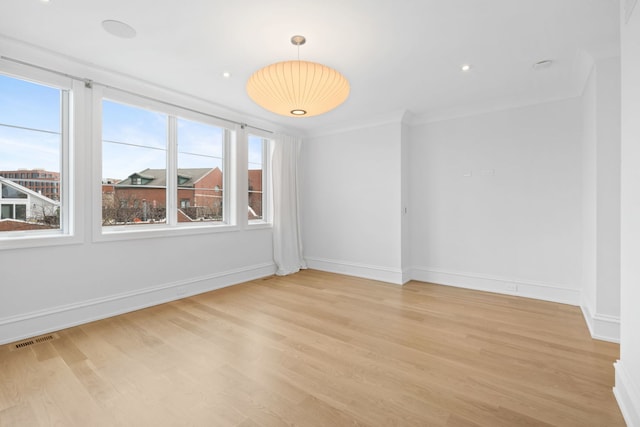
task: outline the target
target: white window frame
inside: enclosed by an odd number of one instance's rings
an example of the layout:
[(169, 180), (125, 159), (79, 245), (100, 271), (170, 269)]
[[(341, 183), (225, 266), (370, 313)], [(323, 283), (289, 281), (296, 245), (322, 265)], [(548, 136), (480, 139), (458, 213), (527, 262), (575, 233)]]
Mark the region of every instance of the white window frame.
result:
[[(222, 232), (237, 230), (236, 189), (236, 175), (235, 158), (236, 132), (233, 125), (196, 111), (116, 89), (94, 85), (93, 94), (93, 142), (93, 166), (95, 173), (93, 192), (93, 241), (105, 241), (160, 237)], [(166, 190), (167, 223), (148, 225), (143, 224), (102, 227), (102, 100), (107, 100), (168, 115), (167, 143)], [(177, 122), (179, 118), (214, 126), (224, 129), (223, 152), (223, 222), (178, 223), (177, 218), (177, 211), (180, 202), (178, 198), (177, 183), (178, 150), (177, 143)]]
[[(253, 129), (246, 134), (245, 144), (247, 147), (247, 156), (248, 152), (249, 136), (259, 137), (263, 140), (262, 155), (263, 164), (262, 181), (262, 219), (248, 220), (248, 228), (268, 228), (272, 227), (272, 192), (271, 169), (271, 164), (272, 152), (274, 144), (272, 134)], [(248, 180), (248, 160), (245, 164), (247, 169), (246, 174)], [(247, 200), (247, 205), (244, 211), (247, 211), (249, 205)], [(248, 193), (248, 184), (246, 190)]]
[(61, 110), (60, 185), (59, 189), (60, 199), (60, 228), (55, 230), (31, 230), (4, 232), (0, 233), (0, 250), (70, 244), (77, 244), (83, 240), (82, 231), (84, 227), (80, 211), (81, 207), (76, 203), (77, 198), (75, 193), (81, 189), (76, 177), (81, 174), (74, 172), (83, 164), (84, 150), (81, 144), (74, 144), (75, 140), (86, 132), (85, 124), (85, 113), (81, 107), (86, 97), (86, 90), (81, 82), (60, 74), (0, 59), (0, 73), (9, 77), (47, 86), (61, 90)]

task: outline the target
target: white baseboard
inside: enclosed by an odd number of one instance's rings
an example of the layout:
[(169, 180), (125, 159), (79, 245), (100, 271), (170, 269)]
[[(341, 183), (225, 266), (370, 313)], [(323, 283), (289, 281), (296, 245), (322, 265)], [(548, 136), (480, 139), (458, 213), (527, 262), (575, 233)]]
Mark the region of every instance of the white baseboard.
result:
[(626, 369), (623, 361), (619, 360), (614, 364), (615, 370), (615, 385), (613, 391), (626, 423), (628, 427), (640, 427), (640, 384), (634, 384), (633, 380)]
[(589, 307), (584, 301), (580, 306), (584, 317), (592, 338), (616, 343), (620, 343), (620, 318), (618, 317), (600, 314), (593, 314)]
[(0, 345), (52, 332), (148, 307), (256, 279), (274, 274), (276, 269), (272, 262), (247, 267), (160, 285), (144, 289), (81, 302), (16, 316), (0, 318)]
[(408, 281), (407, 274), (400, 269), (356, 263), (345, 261), (311, 257), (306, 257), (307, 266), (312, 269), (329, 272), (353, 276), (365, 278), (401, 285)]
[(465, 272), (444, 271), (427, 267), (413, 267), (411, 275), (413, 280), (464, 288), (525, 297), (579, 306), (581, 291), (553, 284), (534, 282), (529, 282), (501, 277)]

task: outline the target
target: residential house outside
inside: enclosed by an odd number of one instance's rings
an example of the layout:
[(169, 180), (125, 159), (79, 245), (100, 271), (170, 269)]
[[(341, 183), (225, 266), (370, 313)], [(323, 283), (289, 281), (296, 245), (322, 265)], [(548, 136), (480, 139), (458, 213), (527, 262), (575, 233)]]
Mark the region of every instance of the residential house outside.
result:
[[(102, 184), (102, 195), (103, 225), (114, 225), (142, 223), (166, 223), (166, 169), (146, 169), (142, 171), (134, 173), (125, 179), (117, 183), (112, 180), (108, 180)], [(207, 221), (223, 221), (223, 180), (222, 171), (217, 168), (194, 168), (178, 169), (178, 222)]]
[(41, 229), (55, 229), (60, 227), (59, 209), (60, 205), (58, 201), (49, 198), (45, 196), (4, 177), (0, 177), (0, 231), (34, 230)]

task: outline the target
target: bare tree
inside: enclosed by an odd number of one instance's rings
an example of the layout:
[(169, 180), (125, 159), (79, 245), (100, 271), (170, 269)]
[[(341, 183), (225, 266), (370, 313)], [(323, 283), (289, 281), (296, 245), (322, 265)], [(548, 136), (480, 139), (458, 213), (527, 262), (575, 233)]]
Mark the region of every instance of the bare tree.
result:
[(116, 191), (106, 197), (103, 194), (102, 219), (102, 226), (142, 223), (164, 222), (166, 217), (166, 208), (162, 205), (155, 205), (142, 198), (136, 192), (120, 192)]

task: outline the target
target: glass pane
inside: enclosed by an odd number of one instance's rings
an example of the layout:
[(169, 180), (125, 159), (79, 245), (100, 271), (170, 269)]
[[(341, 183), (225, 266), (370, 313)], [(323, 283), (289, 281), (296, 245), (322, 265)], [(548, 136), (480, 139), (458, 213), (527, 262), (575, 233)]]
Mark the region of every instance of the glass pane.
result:
[(179, 118), (177, 122), (178, 126), (178, 194), (177, 198), (179, 202), (177, 216), (179, 222), (184, 223), (208, 221), (223, 221), (224, 167), (224, 129), (214, 126)]
[(19, 220), (26, 221), (26, 205), (15, 205), (15, 218)]
[(0, 206), (0, 219), (13, 219), (13, 206), (14, 205), (4, 204)]
[(27, 193), (5, 184), (3, 184), (2, 187), (2, 198), (5, 199), (10, 199), (8, 198), (17, 199), (25, 199), (28, 197)]
[(21, 127), (48, 131), (59, 135), (61, 131), (60, 106), (61, 98), (59, 89), (49, 87), (0, 74), (0, 92), (2, 96), (0, 104), (0, 115), (2, 122)]
[(4, 224), (2, 231), (52, 229), (60, 229), (61, 150), (62, 138), (61, 132), (62, 114), (61, 106), (62, 90), (6, 76), (0, 74), (0, 177), (12, 182), (11, 186), (3, 184), (1, 199), (27, 199), (15, 213), (13, 205), (3, 204), (3, 217), (17, 220)]
[(262, 138), (250, 135), (248, 144), (248, 216), (249, 220), (258, 220), (263, 219), (263, 189), (262, 185), (263, 181), (264, 146), (267, 142)]
[(145, 224), (166, 223), (166, 175), (167, 153), (167, 115), (111, 101), (104, 100), (102, 123), (102, 222), (104, 226), (132, 224)]

